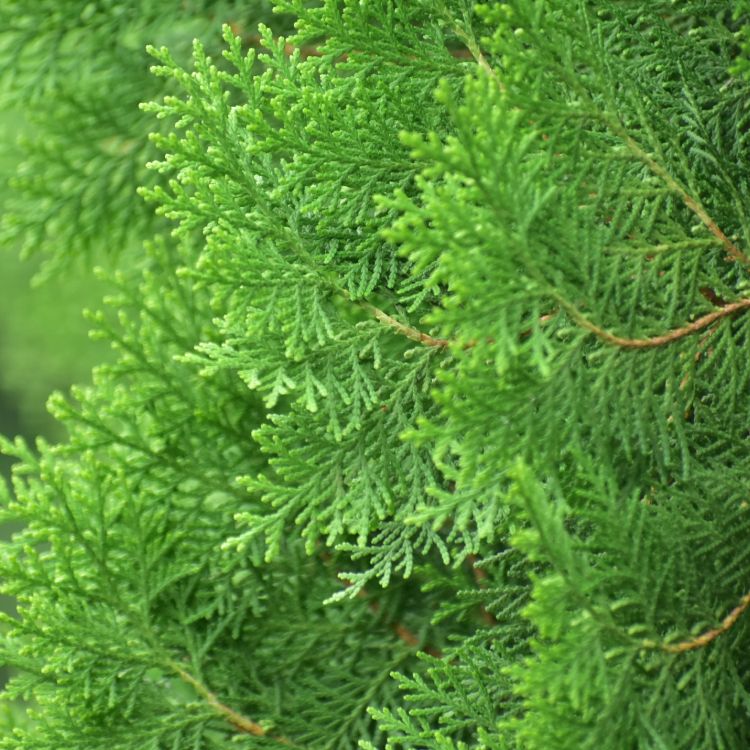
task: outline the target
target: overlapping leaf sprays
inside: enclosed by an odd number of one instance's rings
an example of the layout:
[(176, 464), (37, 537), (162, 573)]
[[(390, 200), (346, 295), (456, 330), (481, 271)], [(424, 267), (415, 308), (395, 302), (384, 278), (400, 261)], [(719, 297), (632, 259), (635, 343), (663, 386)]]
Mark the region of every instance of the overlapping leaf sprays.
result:
[(55, 402), (72, 435), (69, 444), (24, 455), (13, 510), (28, 526), (6, 553), (4, 576), (23, 607), (8, 644), (9, 658), (31, 675), (17, 682), (41, 704), (38, 723), (6, 747), (144, 747), (245, 747), (486, 749), (527, 748), (744, 748), (750, 739), (743, 651), (748, 628), (747, 498), (748, 336), (747, 84), (741, 77), (737, 31), (745, 21), (720, 3), (579, 3), (524, 0), (482, 4), (369, 2), (279, 3), (278, 10), (298, 15), (296, 36), (289, 39), (227, 27), (225, 57), (212, 61), (197, 42), (190, 71), (159, 47), (154, 71), (174, 94), (145, 107), (162, 119), (155, 185), (142, 191), (175, 228), (146, 247), (148, 268), (138, 285), (122, 280), (118, 322), (100, 321), (122, 356), (71, 403)]

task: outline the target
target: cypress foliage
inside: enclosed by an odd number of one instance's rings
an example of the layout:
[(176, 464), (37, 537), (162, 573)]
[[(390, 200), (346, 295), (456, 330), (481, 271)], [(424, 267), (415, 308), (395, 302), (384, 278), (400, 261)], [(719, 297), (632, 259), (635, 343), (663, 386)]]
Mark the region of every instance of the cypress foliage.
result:
[[(19, 245), (26, 255), (39, 253), (45, 260), (40, 279), (82, 257), (86, 265), (123, 255), (131, 265), (140, 254), (142, 242), (156, 230), (152, 211), (132, 197), (135, 184), (152, 185), (153, 177), (144, 166), (156, 153), (147, 136), (156, 124), (139, 113), (138, 104), (164, 92), (149, 71), (150, 59), (145, 49), (147, 43), (168, 44), (178, 59), (188, 61), (192, 36), (201, 35), (211, 51), (220, 51), (222, 22), (230, 18), (238, 29), (272, 17), (269, 0), (185, 0), (181, 3), (107, 0), (34, 0), (3, 0), (0, 4), (0, 63), (3, 103), (23, 118), (24, 136), (19, 144), (24, 163), (12, 182), (12, 192), (5, 197), (0, 239)], [(288, 27), (288, 19), (276, 19), (277, 31)]]
[[(738, 750), (750, 746), (750, 618), (748, 386), (750, 223), (746, 2), (512, 0), (474, 3), (458, 0), (278, 0), (274, 10), (296, 20), (289, 39), (261, 25), (259, 51), (246, 26), (226, 26), (220, 56), (196, 41), (189, 64), (165, 46), (151, 47), (154, 96), (139, 116), (122, 104), (137, 131), (152, 130), (152, 145), (127, 152), (135, 165), (154, 148), (141, 193), (163, 219), (132, 224), (117, 203), (102, 208), (86, 242), (110, 242), (113, 222), (148, 240), (136, 270), (115, 275), (116, 292), (94, 323), (118, 353), (114, 363), (95, 370), (92, 384), (49, 403), (70, 436), (61, 445), (4, 443), (19, 462), (4, 513), (25, 526), (1, 552), (4, 590), (19, 600), (19, 618), (8, 618), (1, 658), (19, 670), (5, 696), (32, 702), (31, 721), (0, 740), (7, 750), (273, 747), (456, 750)], [(75, 217), (62, 210), (55, 250), (64, 257), (85, 241)], [(43, 170), (64, 157), (55, 143), (35, 157)], [(48, 219), (27, 209), (25, 222), (43, 234)], [(82, 150), (96, 145), (82, 132)]]

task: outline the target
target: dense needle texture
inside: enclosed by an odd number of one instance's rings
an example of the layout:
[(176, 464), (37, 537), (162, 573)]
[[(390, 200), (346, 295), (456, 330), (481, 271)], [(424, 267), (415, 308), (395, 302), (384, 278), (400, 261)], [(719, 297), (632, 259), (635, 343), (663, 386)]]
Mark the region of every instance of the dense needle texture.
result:
[[(118, 354), (88, 385), (49, 402), (70, 435), (61, 445), (4, 443), (20, 460), (4, 508), (24, 528), (3, 548), (0, 575), (20, 611), (6, 622), (1, 658), (18, 671), (5, 696), (28, 700), (30, 717), (0, 739), (2, 750), (212, 750), (286, 747), (314, 750), (740, 750), (750, 747), (750, 357), (750, 109), (748, 3), (713, 0), (506, 0), (282, 0), (274, 4), (186, 2), (180, 19), (158, 16), (127, 31), (135, 13), (163, 4), (100, 2), (84, 5), (102, 27), (125, 25), (117, 43), (139, 46), (154, 29), (150, 72), (135, 97), (148, 100), (138, 111), (111, 78), (119, 48), (94, 41), (90, 60), (70, 41), (61, 43), (57, 77), (29, 81), (22, 69), (15, 89), (58, 102), (60, 137), (30, 144), (31, 172), (16, 195), (15, 233), (61, 261), (90, 246), (104, 250), (115, 290), (93, 322)], [(63, 150), (71, 119), (86, 113), (92, 128), (75, 128), (81, 151)], [(79, 64), (100, 85), (65, 97)], [(54, 4), (61, 38), (68, 12), (84, 12), (73, 0)], [(116, 273), (118, 243), (136, 243)], [(3, 30), (7, 50), (26, 26)], [(89, 151), (111, 172), (86, 166)], [(201, 37), (185, 55), (185, 31)], [(27, 45), (18, 65), (42, 53)], [(0, 8), (35, 15), (6, 0)], [(37, 209), (28, 190), (45, 191)]]

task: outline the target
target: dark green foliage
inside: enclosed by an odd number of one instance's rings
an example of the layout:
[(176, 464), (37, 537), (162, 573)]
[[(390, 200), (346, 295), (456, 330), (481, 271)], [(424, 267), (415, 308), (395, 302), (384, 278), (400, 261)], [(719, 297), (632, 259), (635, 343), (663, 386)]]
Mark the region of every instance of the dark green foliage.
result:
[[(296, 36), (285, 40), (261, 25), (262, 52), (225, 26), (223, 55), (209, 55), (216, 40), (195, 43), (190, 65), (181, 58), (182, 18), (172, 45), (150, 47), (154, 67), (143, 115), (123, 107), (138, 132), (151, 128), (155, 153), (141, 191), (171, 229), (148, 240), (137, 272), (122, 272), (97, 329), (116, 348), (116, 361), (95, 371), (93, 385), (51, 401), (70, 438), (58, 446), (6, 444), (21, 460), (6, 514), (26, 524), (2, 557), (6, 591), (19, 598), (20, 618), (9, 622), (3, 655), (20, 670), (7, 693), (36, 702), (32, 724), (0, 741), (5, 748), (187, 748), (272, 747), (456, 750), (740, 750), (750, 745), (749, 627), (748, 381), (749, 149), (743, 6), (716, 2), (572, 2), (560, 0), (365, 2), (277, 2), (276, 10), (296, 19)], [(121, 243), (112, 221), (138, 236), (158, 228), (150, 218), (134, 224), (114, 206), (89, 239)], [(71, 226), (57, 250), (73, 253), (85, 230)], [(41, 164), (60, 155), (57, 146), (36, 156)]]

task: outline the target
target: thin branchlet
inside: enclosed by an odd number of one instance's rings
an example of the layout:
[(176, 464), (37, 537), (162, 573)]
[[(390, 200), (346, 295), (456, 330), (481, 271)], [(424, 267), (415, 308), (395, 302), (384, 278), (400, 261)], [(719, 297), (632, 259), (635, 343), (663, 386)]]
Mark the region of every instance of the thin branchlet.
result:
[(648, 338), (629, 338), (616, 335), (598, 326), (586, 318), (577, 308), (561, 298), (560, 303), (579, 326), (591, 332), (604, 342), (625, 349), (646, 349), (664, 346), (701, 331), (707, 328), (717, 321), (736, 313), (750, 308), (750, 298), (746, 298), (727, 304), (719, 309), (700, 317), (688, 324)]
[(397, 333), (409, 339), (426, 346), (441, 348), (446, 348), (451, 344), (451, 340), (434, 337), (399, 321), (382, 310), (369, 303), (361, 303), (363, 307), (379, 321), (387, 326)]
[(737, 622), (750, 605), (750, 591), (742, 596), (739, 603), (727, 615), (717, 627), (709, 629), (698, 635), (688, 639), (673, 643), (665, 643), (648, 640), (643, 643), (643, 647), (650, 649), (658, 649), (671, 654), (680, 654), (706, 647), (722, 635), (728, 632)]
[[(729, 257), (746, 266), (750, 266), (750, 259), (725, 233), (711, 216), (698, 198), (690, 194), (668, 170), (643, 148), (627, 130), (616, 120), (602, 113), (601, 118), (612, 132), (622, 139), (631, 153), (661, 179), (670, 191), (678, 195), (686, 206), (696, 215), (712, 235), (717, 238), (726, 251)], [(467, 46), (470, 53), (479, 66), (494, 81), (501, 92), (505, 92), (505, 86), (496, 71), (489, 63), (476, 41), (469, 35), (459, 29), (458, 33)]]
[(683, 202), (700, 220), (712, 235), (719, 240), (729, 256), (736, 261), (744, 265), (750, 265), (750, 258), (743, 252), (729, 239), (699, 200), (688, 192), (665, 168), (643, 149), (637, 141), (618, 124), (607, 120), (611, 130), (623, 140), (632, 154), (645, 164), (650, 170), (662, 180), (669, 190), (679, 195)]
[[(745, 298), (724, 305), (719, 309), (708, 313), (685, 325), (651, 337), (643, 338), (631, 338), (619, 336), (604, 329), (589, 320), (574, 306), (560, 298), (560, 304), (579, 326), (591, 332), (604, 342), (625, 349), (646, 349), (664, 346), (701, 331), (724, 318), (750, 308), (750, 298)], [(363, 306), (377, 319), (399, 334), (424, 345), (444, 349), (455, 343), (449, 339), (434, 337), (399, 321), (378, 308), (365, 302)], [(550, 316), (544, 316), (540, 321), (541, 325), (549, 321)], [(477, 342), (471, 341), (464, 348), (472, 348)], [(529, 335), (525, 330), (520, 336)]]
[(192, 687), (196, 692), (216, 713), (220, 715), (240, 733), (248, 734), (258, 737), (265, 737), (278, 743), (288, 746), (293, 745), (286, 737), (269, 735), (267, 730), (260, 724), (244, 716), (220, 701), (214, 693), (185, 669), (175, 662), (170, 662), (168, 666), (184, 682)]
[(750, 605), (750, 591), (742, 597), (739, 604), (724, 618), (719, 626), (711, 629), (693, 638), (678, 643), (668, 644), (664, 644), (662, 649), (670, 653), (682, 653), (706, 646), (718, 637), (730, 630), (740, 617)]

